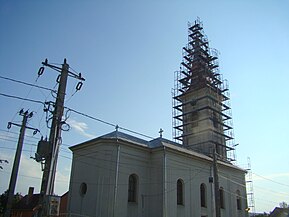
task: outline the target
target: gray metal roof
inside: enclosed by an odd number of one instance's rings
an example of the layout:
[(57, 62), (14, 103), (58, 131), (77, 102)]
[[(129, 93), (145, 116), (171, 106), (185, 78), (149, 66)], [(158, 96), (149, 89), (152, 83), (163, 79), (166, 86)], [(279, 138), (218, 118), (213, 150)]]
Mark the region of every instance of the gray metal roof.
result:
[[(106, 134), (96, 138), (74, 146), (69, 148), (73, 151), (75, 148), (79, 148), (86, 144), (87, 146), (95, 141), (96, 141), (104, 139), (104, 140), (108, 139), (113, 140), (118, 140), (116, 139), (122, 140), (126, 142), (129, 142), (136, 145), (153, 149), (155, 148), (162, 147), (168, 147), (181, 152), (196, 156), (196, 157), (208, 160), (212, 160), (211, 158), (205, 155), (186, 148), (186, 147), (182, 146), (182, 145), (167, 139), (161, 137), (150, 140), (150, 141), (133, 136), (119, 131), (113, 131), (113, 132)], [(220, 162), (224, 165), (226, 165), (239, 170), (244, 170), (230, 163), (226, 162)]]
[(174, 142), (160, 137), (149, 141), (124, 133), (119, 131), (113, 131), (113, 132), (106, 134), (97, 138), (102, 139), (122, 139), (127, 141), (144, 145), (150, 148), (154, 148), (164, 146), (163, 142), (164, 143), (166, 143), (180, 147), (180, 144)]
[(148, 145), (148, 141), (139, 138), (122, 132), (118, 131), (113, 131), (113, 132), (106, 134), (97, 138), (102, 139), (122, 139), (128, 141), (134, 142), (135, 143), (139, 143), (144, 145)]

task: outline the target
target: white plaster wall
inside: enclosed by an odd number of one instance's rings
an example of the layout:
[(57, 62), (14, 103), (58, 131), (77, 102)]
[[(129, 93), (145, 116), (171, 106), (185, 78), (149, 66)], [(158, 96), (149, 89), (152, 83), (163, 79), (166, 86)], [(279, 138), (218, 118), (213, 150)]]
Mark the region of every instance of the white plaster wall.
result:
[[(207, 159), (201, 159), (195, 156), (189, 154), (166, 148), (166, 168), (164, 166), (164, 151), (163, 147), (152, 149), (144, 147), (139, 147), (134, 144), (117, 143), (112, 141), (94, 144), (74, 151), (70, 185), (69, 212), (83, 215), (101, 217), (160, 217), (164, 216), (169, 217), (189, 217), (212, 216), (212, 186), (209, 182), (211, 171), (212, 161)], [(247, 217), (245, 210), (247, 202), (246, 196), (244, 172), (240, 170), (231, 168), (223, 164), (219, 166), (219, 177), (220, 187), (223, 187), (225, 192), (225, 209), (222, 209), (222, 217), (230, 217), (234, 216)], [(130, 174), (137, 174), (139, 186), (138, 191), (137, 203), (128, 203), (128, 179)], [(177, 201), (176, 184), (180, 177), (184, 182), (184, 205), (177, 205)], [(200, 201), (200, 184), (205, 183), (207, 191), (207, 208), (201, 208)], [(242, 211), (237, 210), (235, 191), (240, 190), (242, 198)], [(115, 188), (118, 144), (120, 146), (118, 183), (117, 188)], [(82, 182), (87, 183), (87, 193), (83, 196), (80, 195), (79, 188)], [(164, 170), (166, 169), (166, 182), (164, 183)], [(115, 193), (116, 191), (116, 204), (114, 204)], [(164, 195), (164, 185), (167, 187)], [(166, 206), (166, 212), (162, 209)], [(166, 203), (163, 202), (166, 197)]]
[[(73, 156), (73, 164), (71, 174), (70, 188), (69, 209), (70, 212), (88, 216), (112, 216), (113, 206), (114, 191), (115, 175), (116, 147), (110, 144), (97, 144), (99, 145), (90, 146), (84, 149), (75, 152)], [(81, 197), (80, 193), (80, 186), (83, 182), (87, 184), (87, 193)]]
[[(119, 172), (117, 196), (116, 211), (116, 216), (130, 217), (139, 216), (146, 216), (147, 205), (145, 199), (143, 195), (149, 190), (150, 185), (150, 165), (149, 150), (145, 148), (141, 148), (139, 149), (131, 146), (123, 145), (120, 148)], [(128, 185), (129, 175), (136, 174), (138, 178), (137, 201), (136, 203), (128, 202)]]
[[(209, 182), (210, 170), (210, 164), (205, 161), (200, 161), (185, 155), (181, 155), (174, 152), (168, 151), (167, 159), (168, 165), (168, 178), (167, 182), (169, 183), (168, 192), (168, 204), (169, 213), (168, 217), (179, 216), (185, 217), (198, 216), (210, 214), (211, 206), (210, 196), (211, 194), (211, 190)], [(176, 185), (179, 178), (183, 179), (184, 185), (184, 205), (177, 205), (177, 192)], [(201, 208), (200, 201), (200, 186), (203, 182), (206, 186), (207, 200), (207, 208)]]

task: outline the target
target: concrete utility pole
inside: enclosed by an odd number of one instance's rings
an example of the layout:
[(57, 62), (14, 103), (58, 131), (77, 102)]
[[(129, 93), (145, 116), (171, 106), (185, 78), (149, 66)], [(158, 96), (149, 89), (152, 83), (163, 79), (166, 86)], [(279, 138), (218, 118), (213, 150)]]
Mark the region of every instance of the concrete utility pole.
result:
[(10, 128), (12, 124), (13, 125), (20, 126), (20, 133), (18, 141), (17, 149), (15, 155), (13, 167), (10, 180), (8, 192), (8, 199), (6, 207), (6, 209), (4, 217), (10, 217), (15, 188), (16, 184), (19, 167), (21, 154), (22, 150), (25, 133), (26, 128), (31, 129), (33, 129), (36, 134), (38, 131), (37, 129), (28, 127), (26, 126), (28, 118), (30, 118), (34, 115), (33, 114), (31, 111), (29, 114), (28, 109), (25, 113), (22, 108), (22, 110), (18, 113), (22, 116), (23, 116), (22, 125), (17, 124), (10, 122), (8, 124), (8, 128)]
[(216, 148), (215, 148), (213, 156), (213, 168), (214, 184), (215, 201), (215, 207), (216, 217), (221, 217), (220, 206), (220, 199), (219, 184), (219, 180), (217, 164), (217, 153)]
[[(64, 60), (64, 64), (62, 65), (57, 96), (55, 104), (55, 109), (53, 113), (52, 123), (49, 137), (50, 147), (50, 153), (46, 159), (45, 160), (45, 166), (44, 168), (42, 181), (41, 188), (41, 195), (49, 195), (53, 194), (55, 175), (53, 172), (55, 170), (57, 162), (59, 138), (61, 137), (61, 122), (63, 113), (63, 109), (65, 96), (67, 82), (68, 72), (69, 65), (66, 62), (66, 60)], [(47, 63), (43, 65), (48, 65)]]
[[(56, 172), (57, 162), (61, 137), (62, 118), (64, 109), (64, 102), (66, 93), (66, 89), (68, 76), (70, 76), (82, 81), (86, 80), (80, 76), (82, 74), (76, 74), (69, 71), (69, 66), (64, 58), (64, 62), (61, 68), (55, 66), (48, 63), (47, 58), (42, 64), (51, 68), (61, 73), (60, 74), (57, 80), (59, 83), (57, 95), (53, 113), (52, 122), (49, 138), (49, 154), (45, 157), (45, 161), (42, 180), (40, 193), (41, 197), (39, 202), (40, 208), (38, 215), (41, 216), (45, 216), (48, 211), (48, 205), (45, 201), (45, 196), (53, 195), (54, 191), (54, 184)], [(79, 82), (75, 89), (80, 90), (83, 82)], [(43, 74), (43, 69), (39, 71)]]

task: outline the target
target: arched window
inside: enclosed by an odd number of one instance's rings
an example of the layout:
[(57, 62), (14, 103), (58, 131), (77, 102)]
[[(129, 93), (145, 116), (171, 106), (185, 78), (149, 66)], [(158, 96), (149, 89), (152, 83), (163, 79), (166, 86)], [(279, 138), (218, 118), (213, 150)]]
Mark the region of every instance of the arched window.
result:
[(224, 190), (222, 187), (219, 189), (220, 201), (220, 208), (225, 209), (225, 199)]
[(138, 185), (137, 181), (138, 183), (137, 176), (135, 174), (131, 174), (129, 177), (128, 188), (128, 202), (137, 202), (137, 189)]
[(184, 192), (183, 185), (184, 187), (183, 181), (182, 179), (178, 179), (177, 182), (177, 205), (184, 205)]
[(200, 195), (201, 203), (201, 207), (206, 207), (207, 206), (206, 197), (206, 186), (203, 182), (200, 186)]
[(236, 198), (237, 210), (241, 210), (242, 208), (241, 199), (241, 195), (239, 190), (237, 190), (236, 193)]
[(81, 183), (80, 187), (79, 192), (82, 197), (84, 197), (87, 192), (87, 185), (84, 181), (83, 183)]

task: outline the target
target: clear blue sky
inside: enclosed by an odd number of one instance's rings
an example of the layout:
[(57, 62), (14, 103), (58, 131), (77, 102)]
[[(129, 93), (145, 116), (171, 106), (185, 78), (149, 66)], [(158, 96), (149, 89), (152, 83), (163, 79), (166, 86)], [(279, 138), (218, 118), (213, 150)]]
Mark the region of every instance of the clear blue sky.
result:
[[(62, 63), (65, 57), (74, 70), (82, 73), (86, 80), (81, 91), (72, 96), (77, 81), (69, 77), (66, 106), (109, 122), (156, 138), (160, 127), (164, 129), (164, 137), (172, 139), (172, 109), (171, 90), (174, 80), (174, 71), (178, 69), (182, 58), (182, 48), (187, 42), (187, 22), (200, 17), (210, 42), (210, 46), (220, 51), (220, 71), (229, 80), (236, 142), (240, 144), (237, 148), (237, 163), (246, 168), (247, 157), (251, 158), (254, 182), (256, 210), (262, 212), (271, 210), (282, 201), (289, 202), (289, 161), (288, 157), (289, 127), (288, 65), (289, 61), (289, 2), (285, 0), (184, 1), (162, 0), (150, 1), (89, 1), (16, 1), (0, 0), (0, 75), (51, 88), (55, 87), (56, 72), (48, 69), (37, 80), (37, 71), (46, 57), (52, 63)], [(8, 159), (10, 163), (1, 165), (5, 168), (0, 171), (0, 193), (7, 189), (16, 145), (15, 141), (20, 128), (13, 126), (9, 133), (5, 132), (8, 121), (20, 123), (22, 118), (16, 113), (22, 108), (36, 112), (28, 125), (39, 128), (45, 136), (49, 132), (45, 126), (45, 118), (41, 105), (21, 101), (0, 96), (0, 159)], [(70, 112), (69, 122), (72, 130), (63, 133), (63, 144), (72, 145), (114, 130), (114, 128)], [(38, 193), (41, 179), (40, 165), (28, 158), (34, 155), (37, 139), (26, 137), (16, 191), (26, 194), (31, 184)], [(43, 101), (53, 99), (49, 92), (0, 79), (0, 92)], [(68, 181), (70, 173), (71, 155), (67, 146), (63, 145), (60, 154), (56, 190), (57, 195), (68, 191)], [(28, 136), (33, 132), (26, 131)]]

